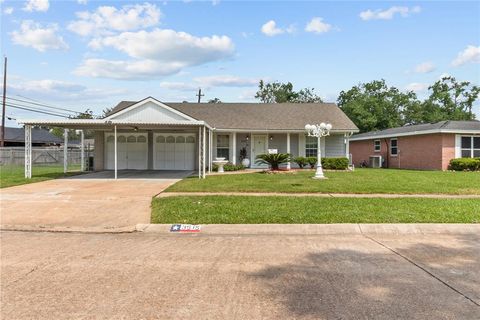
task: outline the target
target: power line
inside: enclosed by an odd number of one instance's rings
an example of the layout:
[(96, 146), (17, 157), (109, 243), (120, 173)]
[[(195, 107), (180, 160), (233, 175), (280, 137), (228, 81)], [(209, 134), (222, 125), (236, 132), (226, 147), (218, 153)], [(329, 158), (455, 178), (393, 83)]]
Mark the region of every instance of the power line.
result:
[(53, 113), (61, 115), (67, 117), (72, 117), (72, 115), (67, 113), (58, 111), (54, 111), (38, 107), (27, 105), (21, 103), (11, 102), (7, 102), (7, 104), (11, 106), (15, 106), (27, 108), (39, 111)]
[(7, 104), (6, 105), (12, 108), (22, 109), (23, 110), (39, 113), (46, 114), (50, 115), (64, 118), (68, 118), (68, 116), (66, 116), (58, 114), (48, 112), (44, 111), (40, 111), (28, 108), (18, 106)]
[[(56, 107), (42, 103), (39, 103), (25, 100), (21, 99), (14, 98), (7, 96), (6, 98), (10, 100), (18, 101), (21, 102), (35, 105), (48, 108), (60, 110), (74, 113), (81, 114), (85, 114), (85, 112), (81, 112), (69, 109), (64, 108)], [(27, 99), (29, 99), (28, 97)]]

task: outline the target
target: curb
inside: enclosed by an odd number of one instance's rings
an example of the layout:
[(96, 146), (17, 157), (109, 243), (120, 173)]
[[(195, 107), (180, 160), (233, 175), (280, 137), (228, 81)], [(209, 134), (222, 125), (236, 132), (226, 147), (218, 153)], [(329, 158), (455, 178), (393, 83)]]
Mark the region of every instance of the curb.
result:
[(117, 227), (73, 227), (55, 226), (33, 225), (0, 225), (0, 231), (12, 231), (35, 232), (46, 232), (69, 233), (82, 233), (105, 234), (132, 233), (137, 231), (135, 226)]
[[(480, 234), (480, 224), (234, 224), (207, 224), (201, 226), (201, 231), (195, 234), (220, 235), (351, 235), (374, 234), (390, 234), (394, 235), (411, 234)], [(170, 232), (171, 224), (137, 224), (136, 229), (139, 232), (165, 234), (185, 234), (183, 233), (174, 233)]]
[(437, 199), (480, 199), (480, 195), (465, 195), (443, 194), (387, 194), (371, 193), (373, 194), (361, 193), (288, 193), (268, 192), (264, 193), (258, 192), (167, 192), (163, 191), (155, 196), (157, 198), (163, 198), (185, 196), (239, 196), (262, 197), (307, 197), (330, 198), (385, 198), (389, 199), (402, 198), (414, 198)]

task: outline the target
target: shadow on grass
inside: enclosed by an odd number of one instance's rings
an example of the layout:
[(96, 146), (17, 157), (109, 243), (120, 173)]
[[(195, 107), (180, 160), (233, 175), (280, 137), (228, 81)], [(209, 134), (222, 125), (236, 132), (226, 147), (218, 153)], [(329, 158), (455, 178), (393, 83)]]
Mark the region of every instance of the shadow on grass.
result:
[[(320, 319), (478, 319), (480, 315), (480, 307), (460, 294), (456, 292), (427, 273), (399, 256), (379, 246), (377, 250), (330, 249), (326, 251), (310, 253), (294, 263), (265, 268), (259, 272), (247, 274), (249, 278), (253, 278), (273, 300), (283, 305), (288, 312), (285, 318)], [(480, 303), (480, 264), (479, 239), (460, 239), (461, 247), (447, 247), (429, 244), (418, 244), (399, 249), (402, 255), (410, 257), (415, 261), (424, 261), (427, 269), (478, 303)]]

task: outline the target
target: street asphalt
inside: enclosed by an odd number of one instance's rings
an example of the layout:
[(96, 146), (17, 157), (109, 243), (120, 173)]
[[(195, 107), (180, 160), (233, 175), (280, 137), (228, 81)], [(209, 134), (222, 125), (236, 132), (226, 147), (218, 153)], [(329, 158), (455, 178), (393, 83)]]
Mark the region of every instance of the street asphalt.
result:
[(480, 234), (404, 234), (400, 235), (388, 234), (363, 235), (359, 234), (328, 235), (254, 235), (176, 234), (142, 233), (112, 234), (97, 234), (3, 231), (1, 235), (1, 319), (437, 319), (480, 319)]

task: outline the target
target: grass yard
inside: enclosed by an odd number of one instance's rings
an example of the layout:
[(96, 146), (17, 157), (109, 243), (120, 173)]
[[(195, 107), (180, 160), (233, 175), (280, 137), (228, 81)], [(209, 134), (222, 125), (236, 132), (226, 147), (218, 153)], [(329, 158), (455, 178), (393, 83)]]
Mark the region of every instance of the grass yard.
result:
[(166, 192), (251, 192), (314, 193), (318, 192), (327, 193), (362, 193), (435, 194), (480, 194), (480, 172), (458, 172), (426, 171), (383, 169), (363, 169), (359, 168), (352, 172), (326, 172), (327, 180), (315, 180), (310, 178), (314, 175), (314, 171), (307, 171), (283, 174), (271, 174), (257, 173), (209, 176), (203, 180), (192, 177), (183, 180), (168, 188)]
[(324, 224), (333, 223), (480, 223), (480, 199), (441, 199), (407, 198), (386, 199), (378, 198), (326, 198), (304, 197), (277, 197), (231, 196), (176, 196), (164, 198), (154, 198), (152, 204), (152, 223), (233, 224), (261, 224), (272, 223), (287, 224), (320, 223)]
[[(0, 188), (2, 188), (31, 183), (54, 179), (60, 177), (64, 176), (63, 170), (63, 166), (56, 165), (54, 166), (33, 166), (32, 175), (32, 179), (24, 179), (24, 166), (0, 166)], [(80, 165), (70, 165), (67, 175), (79, 174)]]

